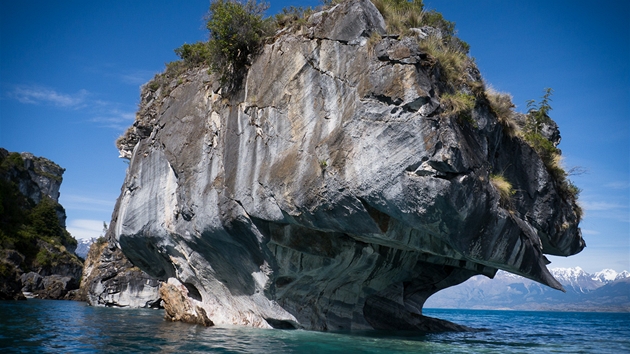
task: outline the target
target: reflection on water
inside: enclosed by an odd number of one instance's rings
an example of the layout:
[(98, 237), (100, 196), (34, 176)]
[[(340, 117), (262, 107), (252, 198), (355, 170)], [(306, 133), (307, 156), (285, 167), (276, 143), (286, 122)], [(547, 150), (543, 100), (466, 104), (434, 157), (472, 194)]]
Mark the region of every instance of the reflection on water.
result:
[(78, 302), (30, 300), (19, 302), (0, 302), (0, 352), (46, 352), (115, 353), (126, 352), (200, 353), (205, 352), (230, 353), (293, 353), (314, 352), (337, 353), (514, 353), (527, 351), (550, 352), (630, 352), (630, 314), (574, 313), (451, 310), (427, 310), (425, 314), (470, 326), (490, 328), (490, 332), (432, 334), (424, 335), (396, 332), (359, 332), (337, 333), (294, 330), (267, 330), (233, 326), (208, 328), (200, 326), (164, 321), (162, 310), (101, 308), (90, 307)]

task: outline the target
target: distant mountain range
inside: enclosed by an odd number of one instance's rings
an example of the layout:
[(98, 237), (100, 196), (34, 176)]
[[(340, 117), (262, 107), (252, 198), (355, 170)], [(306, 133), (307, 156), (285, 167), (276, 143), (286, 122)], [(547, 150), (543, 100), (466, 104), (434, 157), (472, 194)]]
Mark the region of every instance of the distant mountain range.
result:
[[(476, 276), (459, 285), (445, 289), (435, 294), (427, 300), (424, 307), (429, 308), (488, 309), (520, 310), (575, 311), (630, 312), (630, 272), (626, 271), (620, 273), (608, 268), (590, 275), (579, 267), (574, 268), (557, 268), (549, 269), (553, 276), (564, 286), (566, 293), (556, 290), (517, 275), (499, 270), (493, 280), (484, 276)], [(96, 242), (96, 238), (79, 240), (75, 254), (85, 259), (92, 243)]]
[(459, 285), (445, 289), (437, 293), (427, 300), (424, 307), (429, 308), (491, 309), (528, 310), (574, 311), (630, 312), (630, 274), (627, 270), (619, 273), (608, 268), (590, 275), (579, 267), (549, 269), (555, 278), (564, 286), (566, 293), (555, 290), (533, 281), (513, 274), (502, 271), (498, 271), (494, 279), (490, 279), (484, 276), (476, 276)]

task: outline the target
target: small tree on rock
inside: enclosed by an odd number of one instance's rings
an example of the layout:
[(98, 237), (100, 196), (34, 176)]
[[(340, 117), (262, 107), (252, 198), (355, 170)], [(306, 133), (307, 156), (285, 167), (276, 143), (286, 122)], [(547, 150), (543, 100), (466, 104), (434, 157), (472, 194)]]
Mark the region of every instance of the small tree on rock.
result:
[(240, 85), (247, 67), (251, 62), (252, 57), (259, 49), (262, 41), (272, 28), (268, 20), (263, 19), (263, 14), (268, 6), (255, 0), (249, 0), (245, 2), (234, 0), (213, 0), (210, 5), (207, 23), (207, 28), (210, 32), (209, 45), (210, 68), (212, 72), (219, 74), (221, 85), (230, 89), (236, 89)]

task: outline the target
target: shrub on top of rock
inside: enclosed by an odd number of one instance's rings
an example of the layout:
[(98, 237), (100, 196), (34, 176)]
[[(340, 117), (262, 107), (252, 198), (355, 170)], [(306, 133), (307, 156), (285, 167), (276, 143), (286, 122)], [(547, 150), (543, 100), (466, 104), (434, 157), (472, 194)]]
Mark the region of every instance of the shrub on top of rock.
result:
[(259, 3), (255, 0), (249, 0), (245, 3), (234, 0), (212, 0), (206, 26), (210, 33), (210, 38), (208, 44), (210, 69), (219, 75), (221, 84), (233, 88), (238, 87), (243, 76), (246, 68), (250, 63), (253, 55), (257, 52), (263, 39), (270, 34), (272, 28), (270, 21), (263, 18), (263, 14), (267, 7), (264, 3)]

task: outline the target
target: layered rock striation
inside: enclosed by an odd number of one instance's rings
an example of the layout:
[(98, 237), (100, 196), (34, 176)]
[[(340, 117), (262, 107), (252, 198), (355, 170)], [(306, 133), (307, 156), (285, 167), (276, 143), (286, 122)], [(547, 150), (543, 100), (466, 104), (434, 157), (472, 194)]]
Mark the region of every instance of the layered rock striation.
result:
[[(226, 95), (206, 68), (192, 69), (158, 90), (144, 85), (138, 119), (119, 142), (121, 156), (131, 159), (111, 225), (116, 240), (131, 263), (169, 285), (162, 291), (169, 318), (209, 324), (236, 324), (265, 327), (325, 330), (392, 329), (427, 331), (464, 329), (458, 325), (422, 316), (422, 306), (429, 295), (479, 274), (493, 277), (499, 268), (559, 289), (563, 288), (547, 270), (545, 254), (571, 256), (583, 248), (574, 201), (563, 197), (558, 185), (537, 153), (520, 138), (508, 136), (485, 100), (477, 100), (468, 123), (446, 112), (442, 104), (441, 70), (430, 55), (418, 48), (418, 39), (385, 36), (385, 23), (379, 11), (367, 0), (349, 1), (312, 16), (304, 29), (280, 32), (256, 57), (240, 91)], [(489, 177), (500, 170), (516, 191), (509, 203), (504, 203)], [(469, 79), (482, 85), (478, 72), (471, 66)], [(376, 44), (368, 40), (373, 33), (384, 35)]]

